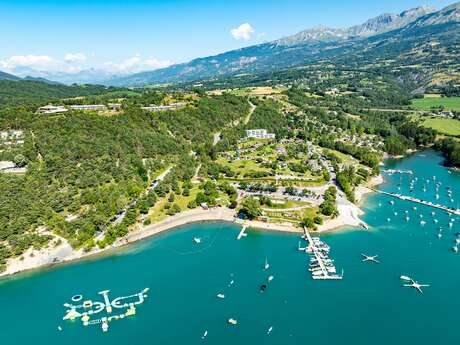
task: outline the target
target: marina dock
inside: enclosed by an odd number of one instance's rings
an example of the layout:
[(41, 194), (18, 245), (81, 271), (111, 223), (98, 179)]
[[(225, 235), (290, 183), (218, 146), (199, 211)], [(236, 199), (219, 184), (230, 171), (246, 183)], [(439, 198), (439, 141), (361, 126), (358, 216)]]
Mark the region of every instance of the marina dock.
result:
[(244, 224), (240, 232), (237, 237), (237, 240), (240, 240), (242, 236), (243, 237), (247, 235), (245, 232), (245, 231), (247, 228), (246, 224), (245, 226)]
[(439, 204), (437, 204), (427, 201), (416, 198), (403, 195), (399, 194), (386, 192), (375, 189), (372, 189), (376, 192), (381, 194), (390, 196), (398, 199), (412, 202), (434, 208), (438, 209), (443, 210), (449, 214), (460, 215), (460, 209), (456, 209), (452, 208)]
[(315, 280), (341, 280), (343, 277), (343, 271), (342, 275), (338, 275), (332, 259), (329, 258), (328, 253), (330, 249), (328, 245), (323, 242), (317, 237), (313, 238), (306, 227), (304, 227), (304, 234), (309, 246), (305, 248), (299, 248), (299, 250), (304, 250), (308, 253), (313, 255), (310, 260), (309, 270), (312, 272), (312, 278)]

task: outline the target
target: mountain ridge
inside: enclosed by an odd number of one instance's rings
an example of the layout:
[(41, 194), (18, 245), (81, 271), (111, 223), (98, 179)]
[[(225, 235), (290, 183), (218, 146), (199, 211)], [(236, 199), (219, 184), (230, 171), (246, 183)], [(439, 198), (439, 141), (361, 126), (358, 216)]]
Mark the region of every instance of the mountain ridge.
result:
[(427, 14), (435, 12), (435, 8), (426, 6), (421, 6), (401, 12), (400, 14), (389, 13), (385, 13), (367, 20), (367, 21), (362, 24), (356, 25), (346, 28), (332, 28), (325, 26), (319, 26), (315, 28), (304, 30), (296, 34), (279, 39), (274, 41), (275, 43), (285, 45), (297, 44), (307, 41), (315, 41), (329, 39), (346, 39), (362, 37), (367, 37), (400, 28), (417, 19)]
[[(419, 7), (404, 11), (399, 14), (384, 14), (370, 19), (364, 23), (345, 29), (332, 29), (324, 27), (319, 27), (305, 31), (273, 41), (226, 52), (213, 56), (198, 58), (186, 63), (178, 64), (162, 69), (137, 73), (127, 77), (115, 78), (104, 82), (109, 85), (120, 86), (139, 86), (149, 84), (162, 84), (211, 79), (242, 73), (256, 73), (310, 63), (332, 56), (337, 57), (344, 52), (351, 53), (353, 46), (358, 46), (368, 52), (376, 48), (375, 44), (376, 38), (382, 37), (391, 42), (391, 33), (397, 34), (402, 43), (406, 41), (417, 47), (420, 42), (415, 42), (412, 37), (404, 36), (404, 32), (408, 32), (423, 34), (423, 27), (441, 26), (446, 23), (459, 24), (460, 1), (433, 13), (432, 7)], [(448, 26), (455, 33), (460, 29), (456, 26)], [(392, 49), (396, 51), (399, 49), (392, 44)], [(423, 36), (425, 40), (432, 37)], [(440, 32), (433, 30), (436, 34)]]

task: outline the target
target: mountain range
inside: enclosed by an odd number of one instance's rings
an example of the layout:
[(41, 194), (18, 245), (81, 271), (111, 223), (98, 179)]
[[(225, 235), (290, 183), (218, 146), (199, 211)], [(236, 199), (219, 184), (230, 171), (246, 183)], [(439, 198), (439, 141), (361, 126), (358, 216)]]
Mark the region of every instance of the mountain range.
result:
[[(400, 69), (406, 66), (421, 66), (424, 74), (424, 82), (431, 81), (440, 71), (458, 76), (455, 71), (459, 69), (460, 41), (460, 1), (438, 11), (431, 7), (417, 7), (398, 14), (386, 13), (371, 19), (362, 24), (343, 29), (330, 28), (322, 26), (302, 31), (293, 35), (270, 42), (247, 47), (208, 57), (198, 58), (186, 63), (178, 64), (161, 69), (128, 75), (118, 76), (100, 69), (90, 69), (75, 73), (35, 71), (29, 68), (18, 69), (14, 74), (31, 79), (41, 78), (45, 82), (54, 81), (67, 84), (76, 83), (96, 83), (114, 86), (139, 86), (159, 84), (191, 82), (202, 80), (211, 80), (248, 73), (253, 74), (318, 63), (329, 63), (356, 68), (362, 66), (384, 67), (390, 70)], [(16, 80), (21, 78), (0, 71), (0, 79)]]
[(212, 79), (247, 73), (257, 73), (313, 63), (326, 60), (335, 63), (345, 63), (352, 60), (358, 65), (370, 63), (369, 59), (379, 58), (386, 61), (393, 61), (403, 65), (416, 60), (421, 63), (420, 53), (428, 60), (433, 56), (440, 57), (440, 52), (446, 53), (446, 59), (455, 59), (458, 63), (458, 50), (460, 39), (460, 1), (439, 11), (429, 7), (420, 7), (408, 10), (398, 14), (384, 14), (369, 20), (362, 24), (345, 29), (336, 29), (324, 27), (318, 27), (300, 32), (294, 35), (274, 41), (227, 52), (218, 55), (196, 59), (186, 63), (173, 65), (164, 69), (134, 74), (126, 77), (109, 79), (106, 83), (116, 86), (135, 86), (151, 84), (186, 82), (205, 79)]

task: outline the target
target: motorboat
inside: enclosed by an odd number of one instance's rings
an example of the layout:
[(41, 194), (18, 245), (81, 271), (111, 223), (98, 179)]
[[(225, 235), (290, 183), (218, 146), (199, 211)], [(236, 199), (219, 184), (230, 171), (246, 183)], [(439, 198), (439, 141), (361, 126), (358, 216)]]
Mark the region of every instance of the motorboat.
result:
[(270, 265), (269, 265), (267, 257), (266, 258), (264, 266), (264, 270), (268, 270), (270, 267)]

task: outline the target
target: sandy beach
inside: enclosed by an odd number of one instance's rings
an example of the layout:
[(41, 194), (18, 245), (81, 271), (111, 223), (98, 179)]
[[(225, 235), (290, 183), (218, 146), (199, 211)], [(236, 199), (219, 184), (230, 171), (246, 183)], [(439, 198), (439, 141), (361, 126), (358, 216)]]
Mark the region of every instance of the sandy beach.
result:
[[(128, 233), (125, 237), (118, 239), (114, 244), (103, 249), (97, 248), (90, 251), (74, 250), (65, 239), (57, 236), (51, 241), (49, 246), (40, 250), (29, 249), (20, 257), (8, 259), (6, 271), (0, 273), (0, 277), (14, 274), (24, 271), (48, 266), (59, 263), (68, 262), (100, 254), (108, 251), (158, 234), (187, 224), (209, 221), (220, 221), (235, 222), (236, 211), (222, 206), (208, 210), (198, 209), (189, 210), (167, 218), (157, 223), (141, 227)], [(338, 217), (328, 220), (323, 224), (318, 226), (317, 232), (330, 231), (345, 227), (363, 227), (367, 225), (359, 218), (363, 213), (359, 207), (346, 199), (342, 192), (338, 192), (337, 202)], [(269, 223), (258, 221), (244, 221), (248, 227), (264, 230), (302, 233), (301, 229), (289, 223)], [(383, 177), (380, 175), (375, 177), (365, 185), (357, 187), (356, 192), (357, 202), (362, 202), (364, 195), (373, 192), (370, 188), (383, 182)]]
[(356, 201), (358, 205), (363, 201), (365, 195), (373, 192), (372, 188), (376, 187), (384, 182), (384, 179), (382, 175), (378, 175), (371, 178), (371, 180), (366, 183), (366, 184), (358, 186), (356, 189), (355, 194)]
[(358, 227), (367, 228), (367, 224), (359, 218), (365, 213), (359, 207), (360, 203), (364, 200), (364, 196), (373, 192), (372, 188), (384, 182), (382, 174), (371, 178), (366, 184), (358, 186), (355, 191), (356, 204), (349, 202), (342, 192), (338, 190), (337, 199), (337, 207), (339, 216), (333, 219), (328, 220), (323, 224), (318, 226), (317, 232), (321, 232), (330, 231), (345, 227)]

